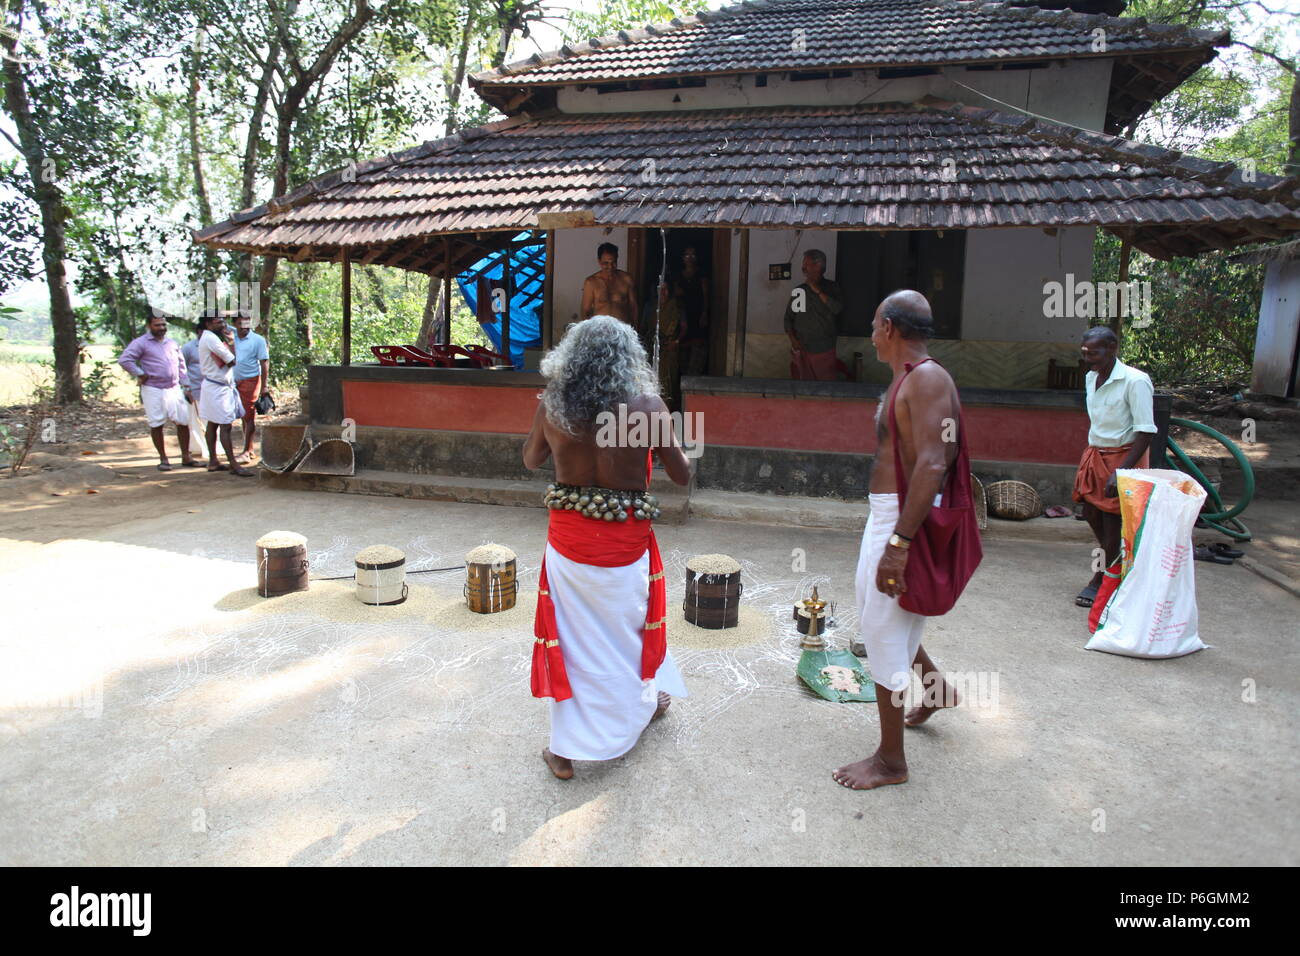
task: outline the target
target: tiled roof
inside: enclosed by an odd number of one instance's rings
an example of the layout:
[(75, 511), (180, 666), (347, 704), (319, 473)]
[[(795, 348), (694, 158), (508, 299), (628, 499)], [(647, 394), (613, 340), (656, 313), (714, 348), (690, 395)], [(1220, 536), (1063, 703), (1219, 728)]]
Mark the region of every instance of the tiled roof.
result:
[[(1004, 2), (961, 2), (957, 0), (757, 0), (686, 18), (574, 44), (471, 77), (471, 81), (485, 96), (492, 86), (516, 87), (533, 84), (590, 83), (742, 72), (825, 69), (831, 67), (929, 66), (1009, 60), (1205, 49), (1228, 42), (1226, 32), (1193, 30), (1178, 26), (1148, 24), (1143, 20), (1010, 5)], [(1096, 50), (1094, 29), (1105, 29), (1105, 52)]]
[(518, 117), (363, 164), (347, 179), (337, 172), (313, 181), (281, 199), (196, 234), (196, 240), (220, 247), (328, 260), (344, 247), (369, 251), (367, 260), (428, 271), (442, 266), (439, 235), (538, 228), (540, 213), (590, 214), (599, 225), (780, 227), (884, 230), (1094, 225), (1106, 227), (1156, 256), (1187, 254), (1300, 232), (1300, 181), (1262, 175), (1250, 183), (1233, 166), (1022, 117), (927, 99), (925, 103), (843, 107), (809, 107)]

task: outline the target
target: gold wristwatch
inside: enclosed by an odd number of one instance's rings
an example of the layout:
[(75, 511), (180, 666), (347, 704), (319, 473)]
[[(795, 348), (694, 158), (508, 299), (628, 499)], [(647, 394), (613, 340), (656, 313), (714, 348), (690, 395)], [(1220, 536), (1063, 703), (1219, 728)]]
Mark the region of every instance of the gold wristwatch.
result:
[(910, 549), (911, 539), (894, 532), (891, 536), (888, 541), (889, 546), (903, 550)]

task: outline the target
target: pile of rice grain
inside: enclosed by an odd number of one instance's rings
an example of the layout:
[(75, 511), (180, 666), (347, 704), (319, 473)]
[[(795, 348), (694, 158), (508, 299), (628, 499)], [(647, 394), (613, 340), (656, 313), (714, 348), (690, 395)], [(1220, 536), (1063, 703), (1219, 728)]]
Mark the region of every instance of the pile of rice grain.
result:
[(305, 545), (307, 539), (302, 535), (291, 531), (277, 530), (266, 533), (256, 541), (256, 547), (267, 549), (277, 549)]
[(734, 648), (773, 640), (776, 630), (774, 617), (771, 612), (742, 605), (738, 608), (738, 622), (736, 627), (719, 629), (703, 628), (688, 622), (682, 614), (670, 615), (667, 638), (670, 649), (677, 647), (708, 650)]
[(737, 561), (729, 555), (721, 554), (696, 555), (686, 562), (686, 568), (698, 574), (733, 574), (740, 571), (741, 567)]
[(500, 565), (517, 558), (516, 553), (506, 546), (494, 543), (487, 543), (474, 548), (466, 555), (465, 560), (467, 564), (477, 564)]
[(387, 545), (373, 545), (363, 549), (357, 553), (354, 560), (356, 564), (369, 566), (390, 564), (397, 561), (404, 561), (405, 555), (401, 550)]

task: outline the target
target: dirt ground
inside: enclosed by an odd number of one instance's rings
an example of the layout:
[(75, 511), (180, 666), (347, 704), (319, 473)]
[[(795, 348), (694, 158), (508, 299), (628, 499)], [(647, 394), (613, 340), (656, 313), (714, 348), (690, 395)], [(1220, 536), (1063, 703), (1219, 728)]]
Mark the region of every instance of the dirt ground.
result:
[[(136, 864), (705, 863), (1293, 865), (1300, 861), (1295, 744), (1300, 723), (1295, 597), (1240, 567), (1195, 565), (1205, 651), (1177, 660), (1145, 661), (1083, 651), (1085, 613), (1070, 603), (1088, 569), (1084, 545), (989, 536), (984, 564), (955, 612), (928, 625), (926, 644), (941, 667), (969, 677), (973, 706), (942, 714), (908, 737), (911, 782), (876, 793), (850, 793), (831, 782), (830, 770), (871, 750), (878, 722), (872, 706), (822, 702), (794, 679), (799, 649), (788, 608), (815, 584), (836, 603), (835, 644), (844, 646), (855, 625), (851, 580), (861, 528), (821, 531), (697, 520), (660, 530), (674, 610), (680, 608), (686, 558), (722, 550), (743, 562), (746, 606), (772, 622), (740, 643), (709, 648), (682, 642), (680, 616), (670, 619), (669, 641), (691, 691), (623, 759), (579, 766), (574, 781), (556, 782), (537, 756), (547, 740), (547, 706), (528, 695), (531, 619), (546, 514), (539, 510), (268, 490), (253, 482), (195, 470), (158, 473), (139, 439), (71, 458), (100, 493), (13, 495), (0, 502), (0, 579), (7, 618), (0, 653), (0, 864)], [(403, 548), (411, 569), (457, 565), (469, 547), (494, 539), (518, 551), (522, 596), (514, 611), (484, 618), (463, 609), (458, 573), (411, 574), (407, 604), (370, 609), (355, 601), (349, 581), (318, 581), (305, 593), (266, 600), (255, 595), (254, 540), (280, 527), (306, 534), (315, 577), (348, 576), (355, 551), (378, 542)]]

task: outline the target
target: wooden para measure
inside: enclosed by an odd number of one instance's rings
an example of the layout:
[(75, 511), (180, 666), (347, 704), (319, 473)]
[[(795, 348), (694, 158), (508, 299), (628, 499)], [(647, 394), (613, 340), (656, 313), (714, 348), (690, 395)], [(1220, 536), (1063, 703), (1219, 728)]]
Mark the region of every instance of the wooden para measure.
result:
[(686, 571), (686, 584), (683, 611), (688, 622), (704, 628), (717, 629), (737, 627), (740, 601), (743, 588), (739, 570), (728, 573), (698, 573), (688, 567)]
[(472, 550), (466, 560), (467, 576), (463, 591), (469, 609), (477, 613), (486, 614), (509, 610), (515, 606), (517, 594), (516, 561), (512, 551), (510, 558), (489, 562), (472, 561), (475, 554)]
[(270, 532), (258, 540), (256, 547), (257, 556), (258, 594), (263, 597), (271, 597), (309, 589), (308, 576), (310, 563), (306, 556), (306, 538), (293, 532)]

